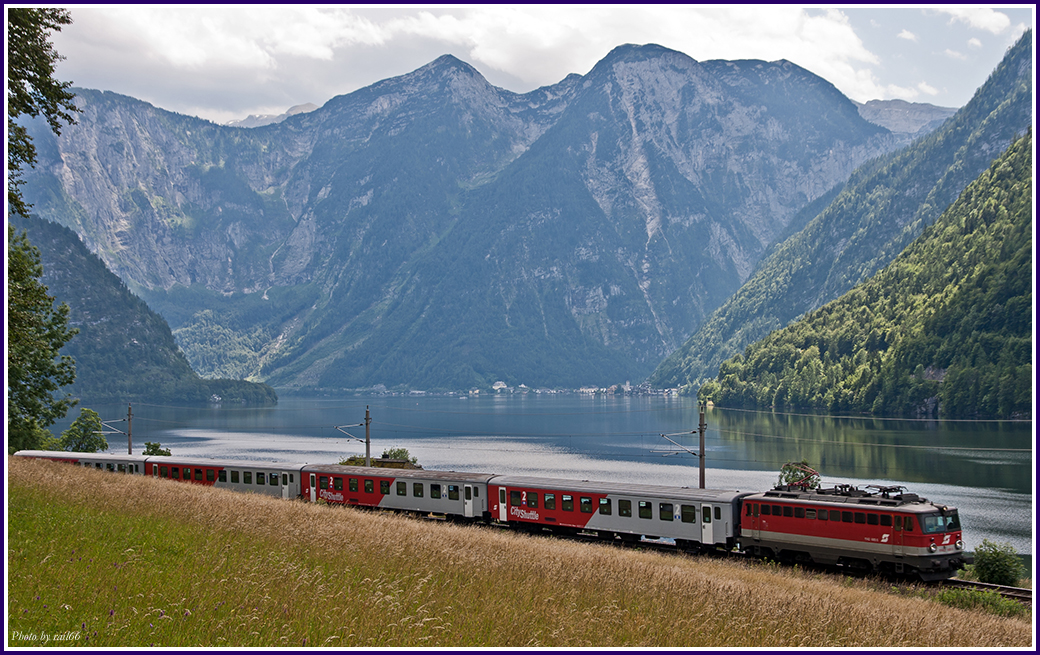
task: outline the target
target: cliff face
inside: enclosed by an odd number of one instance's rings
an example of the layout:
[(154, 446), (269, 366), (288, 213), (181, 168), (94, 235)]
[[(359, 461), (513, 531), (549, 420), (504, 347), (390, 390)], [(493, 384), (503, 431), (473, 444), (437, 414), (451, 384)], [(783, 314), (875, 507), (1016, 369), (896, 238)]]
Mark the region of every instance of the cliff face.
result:
[(702, 62), (657, 46), (621, 46), (588, 73), (523, 95), (492, 87), (470, 66), (447, 55), (412, 73), (333, 99), (322, 108), (249, 130), (179, 116), (113, 93), (78, 91), (83, 114), (57, 138), (36, 124), (29, 126), (40, 152), (38, 168), (28, 174), (25, 195), (39, 214), (73, 228), (107, 265), (168, 318), (190, 362), (205, 375), (252, 376), (285, 386), (361, 387), (377, 384), (459, 388), (499, 380), (536, 385), (606, 383), (643, 377), (748, 278), (760, 257), (800, 208), (846, 178), (860, 163), (896, 147), (898, 138), (861, 118), (854, 104), (825, 81), (788, 62)]

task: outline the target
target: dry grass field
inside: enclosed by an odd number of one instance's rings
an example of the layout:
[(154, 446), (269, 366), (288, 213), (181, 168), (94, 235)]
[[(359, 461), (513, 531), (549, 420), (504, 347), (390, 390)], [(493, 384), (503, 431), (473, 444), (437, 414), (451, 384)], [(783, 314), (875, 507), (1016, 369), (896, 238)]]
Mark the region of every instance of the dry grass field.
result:
[(1032, 618), (1006, 618), (948, 607), (923, 597), (885, 592), (876, 583), (735, 560), (660, 554), (514, 534), (496, 528), (467, 526), (248, 495), (177, 482), (114, 474), (49, 462), (8, 458), (8, 646), (16, 646), (465, 647), (864, 647), (868, 648), (1029, 647), (1033, 644)]

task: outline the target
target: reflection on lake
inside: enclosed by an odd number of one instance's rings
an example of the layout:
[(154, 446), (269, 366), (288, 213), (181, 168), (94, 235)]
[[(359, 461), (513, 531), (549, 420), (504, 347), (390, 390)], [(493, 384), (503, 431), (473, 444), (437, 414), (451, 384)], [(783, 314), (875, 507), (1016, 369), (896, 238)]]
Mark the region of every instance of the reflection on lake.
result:
[[(370, 407), (372, 452), (377, 458), (385, 448), (406, 447), (428, 469), (478, 471), (689, 486), (698, 485), (698, 459), (661, 438), (663, 433), (692, 451), (698, 450), (696, 401), (686, 398), (593, 396), (533, 393), (472, 398), (411, 396), (316, 399), (284, 398), (274, 407), (161, 407), (143, 404), (133, 405), (133, 451), (140, 453), (145, 441), (157, 441), (177, 454), (212, 457), (251, 458), (305, 462), (333, 462), (351, 454), (364, 454), (364, 445), (339, 431), (336, 426), (363, 440), (365, 408)], [(784, 462), (806, 460), (822, 473), (825, 485), (837, 483), (902, 485), (926, 498), (960, 508), (969, 550), (985, 539), (1011, 542), (1020, 553), (1033, 553), (1033, 501), (1034, 453), (1032, 423), (923, 421), (771, 414), (709, 408), (706, 414), (707, 487), (760, 491), (771, 486)], [(93, 406), (106, 420), (125, 418), (127, 406)], [(111, 451), (125, 450), (125, 436), (109, 435)], [(76, 410), (60, 425), (53, 427), (56, 435), (75, 417)], [(125, 422), (111, 424), (125, 431)]]

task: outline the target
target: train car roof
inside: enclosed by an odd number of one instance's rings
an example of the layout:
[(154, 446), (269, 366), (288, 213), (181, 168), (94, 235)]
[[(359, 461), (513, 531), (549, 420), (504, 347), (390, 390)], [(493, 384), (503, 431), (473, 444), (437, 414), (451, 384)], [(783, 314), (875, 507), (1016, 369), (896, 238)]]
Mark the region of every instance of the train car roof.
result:
[(14, 453), (15, 456), (52, 459), (60, 459), (65, 460), (69, 459), (88, 460), (117, 460), (143, 462), (148, 458), (143, 455), (132, 455), (107, 452), (101, 453), (93, 453), (66, 451), (28, 450), (22, 450)]
[(490, 473), (445, 471), (422, 469), (410, 469), (383, 467), (368, 467), (333, 464), (309, 464), (303, 467), (304, 472), (359, 477), (391, 477), (411, 479), (436, 480), (447, 482), (478, 483), (486, 483), (495, 475)]
[(542, 477), (505, 475), (493, 477), (491, 484), (543, 489), (551, 491), (567, 491), (636, 496), (663, 497), (702, 502), (729, 502), (749, 495), (754, 492), (741, 492), (737, 490), (702, 489), (694, 487), (679, 487), (659, 485), (635, 484), (613, 481), (609, 482)]
[(861, 508), (888, 509), (897, 509), (915, 511), (931, 511), (939, 508), (956, 509), (952, 507), (938, 505), (913, 493), (904, 492), (901, 487), (881, 487), (875, 492), (867, 491), (846, 485), (839, 485), (833, 488), (810, 490), (779, 488), (756, 494), (745, 499), (749, 501), (770, 502), (778, 502), (786, 500), (805, 502), (850, 505), (854, 505)]
[(274, 461), (206, 458), (194, 457), (162, 456), (150, 456), (146, 458), (149, 463), (157, 464), (202, 466), (207, 467), (217, 467), (247, 469), (259, 469), (298, 470), (305, 465), (297, 462), (284, 462)]

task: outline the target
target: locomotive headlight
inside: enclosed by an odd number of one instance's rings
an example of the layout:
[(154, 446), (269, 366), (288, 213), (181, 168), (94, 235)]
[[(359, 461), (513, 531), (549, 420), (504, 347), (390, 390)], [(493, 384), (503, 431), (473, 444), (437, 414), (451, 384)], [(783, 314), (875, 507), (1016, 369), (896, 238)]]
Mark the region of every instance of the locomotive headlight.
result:
[(955, 547), (959, 550), (963, 550), (964, 546), (964, 544), (962, 540), (958, 539), (955, 544)]
[(934, 553), (937, 551), (937, 546), (934, 542), (930, 544), (928, 548), (929, 552)]

